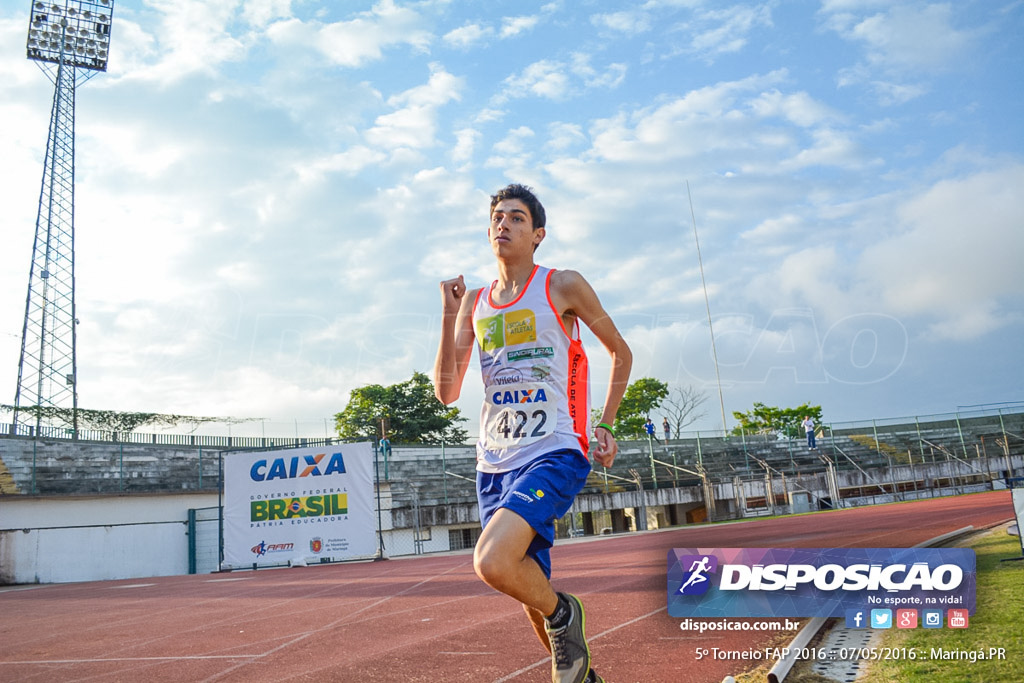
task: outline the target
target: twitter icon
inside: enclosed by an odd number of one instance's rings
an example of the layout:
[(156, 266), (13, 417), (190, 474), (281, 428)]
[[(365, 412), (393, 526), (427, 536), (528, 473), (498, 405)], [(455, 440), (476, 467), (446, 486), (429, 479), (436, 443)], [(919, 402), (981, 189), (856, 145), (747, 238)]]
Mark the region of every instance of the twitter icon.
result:
[(889, 609), (871, 609), (871, 624), (872, 628), (892, 628), (892, 611)]

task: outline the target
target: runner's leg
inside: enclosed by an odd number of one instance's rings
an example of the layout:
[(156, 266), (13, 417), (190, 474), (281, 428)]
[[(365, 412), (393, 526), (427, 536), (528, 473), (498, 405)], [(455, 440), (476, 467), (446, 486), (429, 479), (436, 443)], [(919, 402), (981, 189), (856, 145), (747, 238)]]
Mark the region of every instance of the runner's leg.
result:
[(536, 534), (534, 530), (524, 518), (507, 508), (502, 508), (496, 511), (481, 534), (474, 552), (474, 567), (479, 577), (491, 587), (515, 599), (527, 607), (537, 610), (543, 615), (551, 614), (557, 606), (558, 598), (547, 577), (535, 560), (526, 553)]
[(524, 604), (523, 608), (535, 632), (542, 644), (550, 655), (551, 649), (550, 642), (548, 638), (545, 626), (545, 617), (541, 612)]

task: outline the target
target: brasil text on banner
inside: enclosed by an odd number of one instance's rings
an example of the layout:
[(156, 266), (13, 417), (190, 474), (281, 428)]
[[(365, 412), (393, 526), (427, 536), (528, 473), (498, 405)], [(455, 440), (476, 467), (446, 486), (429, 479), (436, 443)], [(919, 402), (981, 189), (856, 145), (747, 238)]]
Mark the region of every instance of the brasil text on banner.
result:
[(842, 617), (848, 609), (894, 608), (959, 608), (974, 613), (976, 573), (974, 550), (962, 548), (676, 548), (668, 551), (667, 591), (669, 615), (675, 617)]

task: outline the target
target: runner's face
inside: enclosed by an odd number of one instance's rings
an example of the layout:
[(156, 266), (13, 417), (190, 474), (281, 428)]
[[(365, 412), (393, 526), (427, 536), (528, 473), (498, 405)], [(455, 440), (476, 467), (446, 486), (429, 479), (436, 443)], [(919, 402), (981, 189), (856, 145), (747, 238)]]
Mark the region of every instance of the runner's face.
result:
[(510, 255), (519, 250), (524, 250), (531, 253), (544, 237), (545, 232), (543, 228), (534, 229), (531, 215), (525, 204), (520, 199), (509, 199), (499, 201), (492, 210), (488, 234), (493, 249), (496, 255)]

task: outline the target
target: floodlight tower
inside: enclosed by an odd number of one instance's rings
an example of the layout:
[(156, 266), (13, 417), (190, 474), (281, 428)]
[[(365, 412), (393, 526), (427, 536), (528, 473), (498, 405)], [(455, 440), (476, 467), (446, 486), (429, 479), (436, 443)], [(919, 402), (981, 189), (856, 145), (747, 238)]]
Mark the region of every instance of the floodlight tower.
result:
[(106, 71), (114, 0), (33, 0), (27, 39), (27, 58), (35, 61), (55, 85), (33, 246), (11, 432), (18, 434), (23, 427), (37, 436), (46, 408), (72, 408), (73, 432), (77, 437), (77, 382), (74, 241), (75, 94), (77, 86), (87, 81), (101, 71)]

